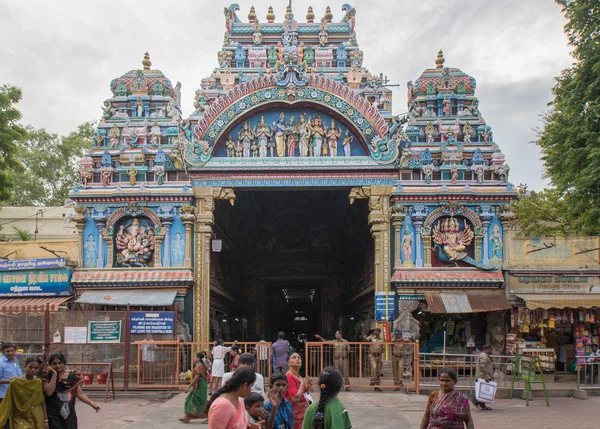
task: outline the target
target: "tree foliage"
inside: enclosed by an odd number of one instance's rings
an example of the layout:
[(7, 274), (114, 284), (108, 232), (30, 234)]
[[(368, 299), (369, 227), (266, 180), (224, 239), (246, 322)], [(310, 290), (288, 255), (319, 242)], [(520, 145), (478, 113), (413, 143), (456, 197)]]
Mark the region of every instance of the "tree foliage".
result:
[(12, 171), (20, 171), (21, 167), (17, 155), (18, 147), (16, 142), (26, 137), (26, 130), (17, 123), (22, 117), (21, 112), (14, 106), (22, 99), (22, 93), (20, 89), (13, 86), (5, 85), (0, 88), (0, 204), (5, 201), (11, 199), (11, 191), (14, 183)]
[(551, 188), (540, 192), (521, 190), (519, 192), (519, 199), (512, 202), (512, 210), (518, 219), (519, 231), (519, 235), (532, 236), (564, 236), (568, 234), (572, 231), (571, 223), (567, 216), (567, 204), (561, 193), (557, 189)]
[[(537, 142), (542, 150), (546, 173), (557, 191), (544, 191), (522, 205), (520, 223), (530, 224), (535, 217), (544, 219), (544, 212), (549, 210), (548, 204), (557, 203), (556, 209), (550, 212), (561, 215), (559, 223), (569, 227), (569, 231), (587, 235), (600, 235), (600, 2), (596, 0), (556, 0), (561, 6), (567, 20), (565, 31), (573, 48), (572, 54), (576, 61), (572, 67), (563, 71), (553, 89), (554, 99), (544, 120), (544, 125)], [(528, 211), (530, 204), (535, 201), (540, 204), (540, 213), (533, 215), (534, 211)]]
[(14, 171), (15, 183), (14, 191), (10, 204), (16, 206), (58, 206), (63, 205), (69, 191), (77, 179), (78, 171), (78, 163), (86, 148), (91, 147), (94, 124), (90, 122), (86, 122), (78, 127), (76, 131), (71, 132), (68, 136), (60, 137), (56, 134), (52, 134), (43, 129), (36, 130), (32, 127), (27, 127), (28, 137), (20, 143), (18, 151), (19, 158), (24, 167), (21, 171)]

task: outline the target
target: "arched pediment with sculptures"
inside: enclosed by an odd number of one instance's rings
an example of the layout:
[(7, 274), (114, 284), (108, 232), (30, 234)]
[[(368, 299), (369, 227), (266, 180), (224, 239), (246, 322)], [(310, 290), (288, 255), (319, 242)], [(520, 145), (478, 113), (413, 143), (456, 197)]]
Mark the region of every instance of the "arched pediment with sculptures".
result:
[[(214, 156), (219, 156), (219, 150), (215, 151), (219, 142), (227, 140), (228, 135), (239, 127), (244, 125), (241, 119), (249, 117), (249, 112), (263, 110), (273, 104), (295, 110), (295, 120), (299, 121), (303, 110), (310, 104), (327, 113), (323, 115), (312, 114), (313, 119), (319, 116), (343, 118), (344, 132), (348, 130), (362, 145), (366, 152), (376, 161), (383, 164), (393, 163), (397, 160), (400, 141), (395, 132), (397, 127), (391, 129), (376, 108), (353, 90), (329, 78), (325, 78), (315, 74), (306, 75), (307, 82), (305, 86), (290, 85), (286, 87), (277, 86), (274, 75), (267, 74), (235, 86), (226, 94), (210, 105), (195, 127), (193, 142), (186, 147), (184, 158), (190, 168), (198, 167), (206, 163)], [(257, 127), (260, 122), (260, 115), (256, 113), (254, 122), (250, 124)], [(266, 125), (271, 126), (273, 121), (269, 124), (265, 118)], [(284, 112), (284, 126), (287, 125)], [(265, 127), (264, 132), (270, 132)], [(339, 142), (344, 137), (340, 135)], [(277, 112), (278, 119), (281, 112)]]

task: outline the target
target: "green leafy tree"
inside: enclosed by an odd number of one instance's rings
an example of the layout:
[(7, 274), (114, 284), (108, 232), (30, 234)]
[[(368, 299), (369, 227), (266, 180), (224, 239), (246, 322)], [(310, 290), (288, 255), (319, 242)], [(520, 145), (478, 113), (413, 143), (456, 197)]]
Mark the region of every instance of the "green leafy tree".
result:
[(571, 223), (567, 216), (567, 204), (561, 193), (557, 189), (551, 188), (540, 192), (521, 190), (519, 192), (519, 198), (512, 203), (512, 210), (515, 214), (518, 220), (519, 230), (519, 235), (530, 236), (545, 236), (549, 237), (566, 235), (572, 232), (572, 228)]
[[(538, 199), (522, 203), (520, 223), (530, 224), (536, 216), (543, 219), (543, 213), (549, 211), (548, 204), (556, 203), (556, 209), (549, 212), (561, 212), (558, 224), (568, 226), (568, 231), (586, 235), (600, 235), (600, 3), (596, 0), (556, 0), (561, 6), (567, 20), (565, 31), (573, 48), (572, 54), (576, 61), (572, 67), (563, 71), (553, 89), (554, 99), (544, 120), (544, 124), (537, 142), (542, 150), (546, 173), (557, 191), (546, 191), (538, 195)], [(538, 201), (541, 214), (535, 214), (527, 209), (532, 201)]]
[(14, 183), (13, 172), (21, 170), (21, 165), (17, 156), (18, 149), (17, 142), (26, 137), (26, 130), (17, 123), (22, 117), (21, 112), (14, 106), (22, 99), (22, 93), (20, 89), (13, 86), (5, 85), (0, 88), (0, 204), (5, 201), (11, 198)]
[(32, 127), (27, 127), (28, 137), (19, 144), (19, 158), (24, 166), (24, 169), (18, 172), (14, 172), (15, 184), (14, 192), (10, 204), (16, 206), (58, 206), (63, 205), (69, 191), (77, 180), (78, 172), (78, 163), (86, 148), (91, 147), (94, 124), (90, 122), (86, 122), (78, 127), (76, 131), (71, 132), (68, 136), (60, 137), (56, 134), (52, 134), (43, 129), (36, 130)]

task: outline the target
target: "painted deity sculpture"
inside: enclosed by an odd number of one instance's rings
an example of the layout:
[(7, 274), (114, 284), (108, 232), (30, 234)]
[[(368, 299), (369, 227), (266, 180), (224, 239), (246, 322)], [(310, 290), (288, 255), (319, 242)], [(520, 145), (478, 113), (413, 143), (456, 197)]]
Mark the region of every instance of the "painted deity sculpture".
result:
[(116, 247), (118, 252), (116, 256), (116, 267), (146, 267), (152, 265), (155, 245), (154, 229), (139, 219), (135, 218), (125, 225), (121, 225), (115, 239)]
[(332, 119), (330, 127), (327, 131), (326, 136), (328, 144), (329, 152), (330, 157), (337, 157), (337, 153), (338, 139), (342, 136), (342, 130), (338, 126), (336, 130), (336, 125), (334, 120)]
[(311, 118), (310, 125), (310, 143), (309, 150), (310, 156), (320, 157), (322, 153), (322, 146), (323, 140), (325, 136), (325, 130), (322, 124), (321, 118), (318, 116)]
[(157, 166), (155, 170), (157, 184), (159, 185), (163, 185), (164, 183), (164, 181), (165, 171), (163, 166)]
[(413, 237), (407, 225), (404, 229), (404, 234), (402, 244), (402, 252), (404, 260), (402, 265), (405, 267), (410, 267), (414, 266), (412, 259), (412, 241)]
[(457, 167), (456, 165), (452, 165), (451, 170), (451, 181), (452, 183), (456, 183), (458, 179), (458, 172)]
[(84, 266), (86, 268), (96, 268), (97, 260), (97, 245), (93, 235), (89, 234), (84, 247), (85, 251)]
[(346, 157), (350, 157), (351, 155), (351, 147), (354, 138), (348, 129), (346, 131), (342, 144), (344, 151), (344, 156)]
[(298, 132), (299, 149), (299, 153), (301, 157), (307, 157), (309, 153), (309, 146), (310, 130), (308, 122), (307, 122), (305, 113), (301, 113), (298, 126), (297, 128)]
[(244, 124), (242, 128), (238, 134), (238, 139), (242, 144), (243, 148), (243, 152), (242, 157), (250, 157), (251, 147), (254, 141), (255, 136), (250, 126), (250, 124), (247, 120)]
[(425, 133), (427, 141), (427, 144), (432, 144), (434, 141), (435, 130), (433, 125), (430, 121), (425, 128)]
[(475, 170), (475, 173), (477, 177), (477, 182), (478, 184), (482, 184), (483, 183), (484, 175), (484, 170), (483, 166), (477, 166)]
[(135, 105), (136, 105), (136, 115), (139, 119), (140, 118), (144, 116), (144, 106), (142, 101), (140, 97), (137, 97)]
[(432, 179), (432, 175), (434, 168), (432, 164), (427, 164), (422, 166), (422, 170), (424, 175), (424, 179), (426, 184), (430, 184)]
[(453, 217), (449, 217), (439, 221), (434, 227), (432, 231), (433, 239), (437, 246), (441, 247), (444, 254), (448, 257), (451, 262), (465, 258), (466, 254), (464, 251), (472, 242), (474, 238), (474, 234), (467, 223), (464, 224), (464, 228), (461, 232), (458, 221)]
[(102, 185), (105, 187), (109, 185), (111, 181), (112, 177), (112, 168), (108, 167), (103, 167), (101, 171)]
[(173, 161), (173, 164), (176, 170), (182, 170), (184, 167), (183, 159), (182, 159), (179, 147), (175, 146), (172, 151), (170, 155)]
[(275, 138), (277, 154), (278, 157), (285, 157), (285, 134), (287, 130), (284, 122), (285, 116), (284, 118), (284, 113), (281, 113), (275, 126)]
[(135, 186), (137, 178), (136, 179), (137, 173), (137, 172), (134, 166), (131, 166), (127, 173), (128, 173), (130, 179), (129, 180), (131, 186)]
[(294, 157), (297, 145), (298, 140), (298, 136), (297, 125), (296, 127), (294, 116), (291, 117), (287, 125), (286, 139), (287, 151), (287, 157)]
[(471, 139), (472, 127), (468, 121), (466, 121), (463, 127), (463, 140), (465, 144), (469, 144), (471, 143)]
[(185, 242), (180, 233), (178, 231), (174, 236), (172, 242), (172, 266), (184, 266), (185, 248)]
[(228, 138), (225, 143), (226, 155), (228, 157), (234, 157), (235, 145), (235, 143), (231, 135), (229, 135)]
[(272, 136), (272, 133), (270, 129), (263, 116), (261, 116), (259, 123), (256, 128), (255, 136), (258, 140), (258, 157), (267, 157), (268, 153), (268, 148), (269, 140)]
[(409, 162), (411, 157), (411, 151), (409, 146), (407, 145), (406, 144), (402, 150), (402, 154), (399, 163), (400, 167), (408, 167)]
[(498, 224), (494, 224), (492, 233), (490, 237), (492, 243), (492, 247), (491, 251), (492, 259), (497, 259), (502, 260), (502, 238), (500, 233)]

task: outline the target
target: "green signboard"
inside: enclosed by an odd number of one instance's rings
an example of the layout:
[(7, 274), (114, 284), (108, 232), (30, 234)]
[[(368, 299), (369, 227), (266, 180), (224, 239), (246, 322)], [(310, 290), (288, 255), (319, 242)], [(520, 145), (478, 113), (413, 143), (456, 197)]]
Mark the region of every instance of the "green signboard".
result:
[(119, 343), (121, 339), (121, 321), (89, 321), (88, 328), (88, 343)]

